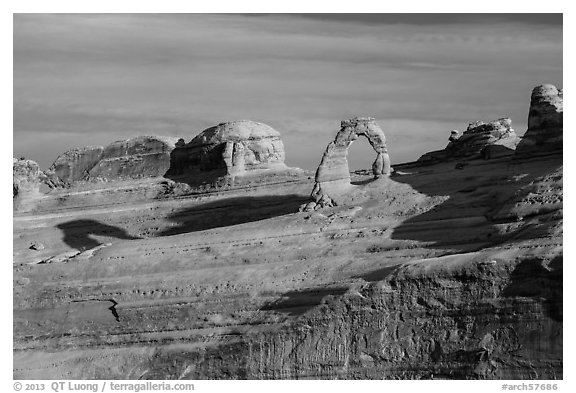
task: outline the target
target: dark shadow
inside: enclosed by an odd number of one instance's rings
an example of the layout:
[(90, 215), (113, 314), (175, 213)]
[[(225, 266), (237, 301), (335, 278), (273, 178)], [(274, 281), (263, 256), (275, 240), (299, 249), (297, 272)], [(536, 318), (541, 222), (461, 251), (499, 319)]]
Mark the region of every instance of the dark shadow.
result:
[(204, 185), (221, 185), (226, 182), (227, 168), (225, 163), (222, 157), (225, 149), (225, 143), (215, 147), (208, 153), (208, 151), (199, 146), (190, 146), (190, 144), (185, 144), (182, 139), (171, 152), (170, 157), (170, 167), (164, 177), (179, 183), (184, 183), (192, 187), (196, 187)]
[(304, 314), (307, 311), (321, 304), (327, 296), (342, 296), (348, 289), (348, 287), (339, 287), (337, 288), (319, 288), (300, 291), (290, 291), (283, 294), (281, 298), (266, 304), (259, 310), (268, 311), (277, 311), (292, 316), (296, 316)]
[(130, 240), (139, 239), (139, 237), (135, 237), (130, 235), (123, 229), (113, 226), (101, 223), (95, 220), (87, 219), (83, 219), (79, 220), (75, 220), (56, 225), (56, 227), (63, 231), (64, 235), (63, 240), (67, 245), (80, 251), (85, 251), (103, 244), (90, 236), (93, 235), (111, 237), (124, 240)]
[(351, 278), (360, 278), (368, 282), (375, 282), (384, 280), (387, 277), (397, 270), (401, 265), (394, 265), (374, 270), (366, 273), (354, 276)]
[(487, 160), (479, 159), (468, 161), (469, 165), (457, 170), (454, 162), (446, 162), (439, 164), (410, 164), (395, 166), (394, 169), (404, 173), (391, 176), (392, 181), (409, 185), (415, 190), (430, 197), (440, 196), (448, 198), (424, 213), (411, 217), (395, 228), (391, 238), (397, 240), (412, 240), (427, 243), (427, 246), (454, 252), (469, 252), (511, 241), (520, 241), (523, 235), (534, 234), (529, 224), (519, 225), (517, 229), (509, 233), (500, 234), (495, 225), (505, 223), (514, 223), (519, 219), (511, 217), (501, 220), (502, 210), (509, 201), (519, 200), (531, 193), (530, 184), (536, 179), (551, 173), (562, 165), (562, 156), (549, 158), (543, 166), (528, 165), (514, 157), (495, 160)]
[(518, 297), (531, 298), (542, 302), (546, 315), (555, 321), (562, 322), (563, 318), (563, 255), (558, 255), (546, 265), (545, 265), (541, 259), (531, 259), (525, 260), (518, 264), (510, 276), (511, 281), (501, 294), (505, 297)]
[(167, 217), (178, 224), (174, 227), (164, 230), (158, 236), (168, 236), (235, 225), (267, 219), (297, 212), (300, 205), (309, 200), (307, 195), (290, 194), (292, 195), (276, 195), (229, 198), (192, 206), (178, 211)]

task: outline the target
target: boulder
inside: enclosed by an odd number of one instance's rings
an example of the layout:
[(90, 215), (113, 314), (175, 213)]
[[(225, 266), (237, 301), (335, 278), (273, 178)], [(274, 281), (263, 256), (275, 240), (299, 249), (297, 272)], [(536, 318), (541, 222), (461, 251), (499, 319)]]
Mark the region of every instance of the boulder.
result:
[(241, 120), (218, 124), (205, 130), (186, 144), (180, 142), (172, 154), (171, 166), (168, 175), (196, 175), (200, 178), (234, 177), (266, 170), (283, 170), (288, 168), (284, 165), (285, 155), (284, 146), (279, 133), (268, 125), (248, 120)]
[(563, 89), (558, 89), (553, 85), (548, 84), (535, 87), (532, 91), (530, 109), (528, 119), (528, 128), (517, 148), (517, 154), (522, 155), (538, 153), (561, 152), (563, 147)]

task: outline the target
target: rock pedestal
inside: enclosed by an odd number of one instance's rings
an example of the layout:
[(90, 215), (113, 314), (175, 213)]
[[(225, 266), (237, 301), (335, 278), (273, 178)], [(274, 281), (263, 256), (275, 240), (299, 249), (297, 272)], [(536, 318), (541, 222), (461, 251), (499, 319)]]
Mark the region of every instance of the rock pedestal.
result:
[(528, 128), (517, 148), (517, 154), (522, 155), (538, 153), (545, 153), (562, 151), (563, 145), (563, 89), (558, 89), (553, 85), (548, 84), (538, 86), (533, 89), (528, 120)]

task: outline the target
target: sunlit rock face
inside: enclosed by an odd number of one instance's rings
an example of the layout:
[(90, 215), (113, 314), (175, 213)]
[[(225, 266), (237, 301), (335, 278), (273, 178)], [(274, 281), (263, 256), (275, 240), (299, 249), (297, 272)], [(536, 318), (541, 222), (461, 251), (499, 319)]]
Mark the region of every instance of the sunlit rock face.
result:
[(49, 190), (54, 185), (35, 161), (23, 158), (19, 159), (13, 158), (13, 207), (15, 211), (23, 211), (30, 210), (34, 204), (34, 200)]
[(558, 89), (553, 85), (548, 84), (538, 86), (533, 89), (528, 120), (528, 128), (522, 139), (517, 150), (518, 154), (546, 153), (551, 152), (562, 151), (563, 139), (563, 89)]
[(418, 161), (422, 162), (437, 161), (447, 161), (457, 159), (474, 159), (479, 158), (490, 159), (513, 155), (520, 139), (510, 125), (512, 122), (510, 118), (501, 118), (490, 122), (477, 121), (468, 125), (467, 130), (461, 134), (456, 130), (452, 130), (449, 139), (449, 144), (442, 150), (427, 153), (420, 157)]
[(177, 147), (173, 152), (172, 162), (169, 174), (174, 175), (190, 175), (196, 173), (204, 175), (209, 174), (216, 176), (229, 176), (233, 177), (263, 170), (286, 169), (284, 162), (285, 158), (284, 146), (279, 133), (271, 127), (265, 124), (248, 120), (241, 120), (218, 124), (205, 130), (194, 138), (188, 143), (179, 142)]
[(55, 182), (63, 184), (70, 184), (75, 181), (84, 180), (88, 176), (89, 172), (98, 162), (101, 159), (104, 148), (101, 146), (86, 146), (88, 147), (75, 148), (65, 152), (59, 156), (48, 170), (47, 173)]
[(77, 181), (94, 180), (113, 180), (130, 179), (162, 176), (170, 167), (170, 153), (175, 148), (176, 138), (153, 136), (140, 136), (133, 138), (114, 142), (106, 147), (94, 146), (72, 149), (59, 156), (47, 172), (48, 176), (57, 184), (66, 185)]
[(103, 152), (101, 160), (90, 170), (89, 177), (95, 179), (99, 178), (108, 180), (117, 179), (128, 179), (163, 176), (168, 170), (170, 166), (170, 155), (175, 146), (177, 139), (175, 138), (152, 136), (142, 136), (126, 140), (114, 142), (106, 147)]
[(31, 160), (13, 158), (13, 199), (27, 192), (35, 190), (37, 191), (41, 183), (43, 183), (45, 176), (35, 161)]

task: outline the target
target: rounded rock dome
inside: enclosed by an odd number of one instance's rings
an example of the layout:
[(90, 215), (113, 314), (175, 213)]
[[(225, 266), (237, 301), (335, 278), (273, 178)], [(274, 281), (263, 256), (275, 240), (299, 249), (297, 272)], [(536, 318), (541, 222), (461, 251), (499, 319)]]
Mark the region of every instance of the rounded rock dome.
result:
[(198, 135), (190, 142), (190, 146), (194, 146), (220, 144), (226, 142), (237, 142), (249, 140), (254, 140), (266, 138), (279, 138), (280, 134), (271, 127), (265, 124), (248, 120), (240, 120), (236, 121), (221, 123), (205, 130)]

